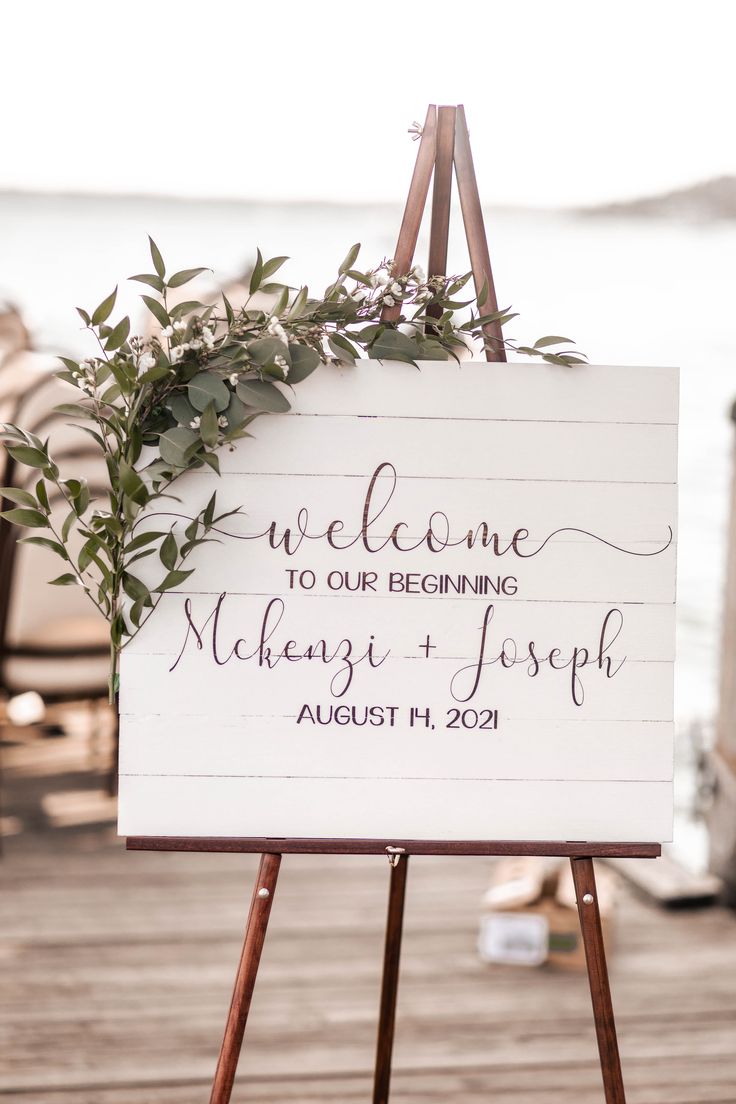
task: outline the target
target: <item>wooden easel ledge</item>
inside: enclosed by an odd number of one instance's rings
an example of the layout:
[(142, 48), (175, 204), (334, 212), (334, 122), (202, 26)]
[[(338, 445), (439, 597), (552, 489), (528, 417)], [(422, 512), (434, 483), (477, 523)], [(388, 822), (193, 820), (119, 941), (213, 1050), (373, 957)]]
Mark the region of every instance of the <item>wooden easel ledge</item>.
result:
[(383, 839), (343, 839), (251, 837), (128, 837), (126, 843), (127, 850), (226, 853), (292, 854), (343, 854), (386, 855), (392, 847), (407, 855), (517, 856), (524, 855), (555, 857), (658, 858), (661, 854), (661, 845), (656, 843), (625, 842), (545, 841), (454, 841)]

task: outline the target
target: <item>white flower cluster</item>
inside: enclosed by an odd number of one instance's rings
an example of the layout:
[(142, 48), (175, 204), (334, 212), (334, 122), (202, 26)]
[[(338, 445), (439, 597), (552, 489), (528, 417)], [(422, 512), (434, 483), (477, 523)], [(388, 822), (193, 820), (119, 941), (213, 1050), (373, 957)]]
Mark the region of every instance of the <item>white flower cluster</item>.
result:
[[(200, 428), (201, 422), (201, 416), (195, 416), (189, 423), (189, 427), (192, 429), (196, 429)], [(223, 429), (228, 427), (228, 421), (226, 415), (220, 415), (217, 421), (218, 427)]]
[(269, 319), (267, 326), (267, 332), (272, 336), (283, 342), (284, 344), (288, 344), (288, 336), (284, 328), (276, 315), (272, 315)]
[(72, 369), (71, 371), (76, 380), (77, 386), (88, 395), (93, 395), (96, 388), (97, 361), (93, 358), (86, 358), (81, 361), (76, 369)]
[(378, 297), (383, 306), (391, 307), (399, 303), (403, 302), (404, 289), (399, 281), (393, 279), (385, 273), (379, 273), (377, 278), (380, 289)]
[(391, 270), (394, 262), (388, 259), (369, 275), (371, 287), (360, 286), (355, 288), (351, 294), (353, 301), (363, 306), (380, 306), (392, 307), (403, 302), (408, 298), (418, 303), (428, 301), (433, 295), (426, 282), (426, 275), (419, 265), (415, 266), (405, 276), (393, 277)]
[[(212, 330), (206, 327), (202, 327), (201, 331), (189, 340), (180, 343), (171, 348), (169, 355), (171, 362), (175, 364), (182, 360), (185, 354), (189, 351), (211, 350), (215, 342), (215, 336)], [(168, 339), (183, 333), (187, 328), (187, 323), (177, 319), (177, 321), (161, 330), (162, 336)]]
[[(288, 335), (286, 331), (276, 315), (272, 315), (269, 319), (267, 326), (267, 331), (271, 336), (276, 338), (284, 344), (288, 346)], [(283, 379), (286, 380), (289, 370), (289, 365), (284, 356), (277, 354), (274, 358), (275, 365), (281, 370)]]

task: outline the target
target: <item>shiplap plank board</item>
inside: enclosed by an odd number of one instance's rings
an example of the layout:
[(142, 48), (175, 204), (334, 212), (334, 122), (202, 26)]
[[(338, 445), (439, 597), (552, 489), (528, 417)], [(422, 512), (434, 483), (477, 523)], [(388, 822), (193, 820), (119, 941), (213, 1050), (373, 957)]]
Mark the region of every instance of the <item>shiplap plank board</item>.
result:
[(453, 729), (429, 730), (404, 726), (399, 732), (388, 726), (345, 724), (307, 727), (303, 739), (293, 740), (293, 718), (265, 717), (222, 721), (203, 730), (201, 724), (182, 723), (178, 717), (136, 716), (126, 720), (126, 739), (121, 749), (120, 772), (129, 775), (167, 775), (175, 764), (179, 775), (249, 776), (509, 779), (518, 771), (520, 761), (530, 764), (527, 773), (540, 780), (563, 778), (574, 780), (606, 779), (660, 781), (672, 778), (672, 724), (668, 722), (541, 722), (504, 718), (500, 731)]
[(621, 423), (576, 423), (574, 427), (562, 422), (494, 422), (447, 420), (440, 423), (433, 419), (332, 416), (327, 424), (316, 416), (279, 415), (259, 418), (250, 428), (253, 436), (244, 447), (220, 452), (221, 472), (327, 475), (369, 475), (382, 463), (391, 462), (402, 477), (481, 479), (675, 483), (677, 473), (675, 451), (677, 435), (676, 426)]
[[(400, 362), (359, 362), (355, 368), (330, 366), (316, 372), (297, 387), (292, 400), (296, 412), (319, 415), (372, 413), (389, 417), (401, 416), (501, 420), (544, 420), (675, 424), (678, 419), (678, 395), (672, 381), (677, 369), (628, 366), (558, 366), (528, 361), (491, 364), (483, 362), (422, 362), (419, 369)], [(438, 407), (438, 393), (443, 403)]]
[[(449, 685), (462, 667), (466, 671), (452, 683), (456, 691), (464, 695), (470, 692), (474, 673), (466, 661), (420, 658), (407, 659), (390, 657), (379, 667), (368, 671), (365, 663), (356, 666), (345, 703), (358, 705), (397, 706), (405, 716), (410, 707), (429, 707), (439, 724), (449, 708), (499, 709), (500, 725), (509, 713), (521, 719), (568, 720), (582, 716), (589, 720), (672, 720), (673, 663), (627, 661), (612, 679), (592, 665), (578, 672), (585, 692), (584, 708), (576, 705), (571, 696), (571, 670), (552, 671), (547, 667), (533, 680), (520, 664), (512, 669), (485, 668), (475, 697), (464, 703), (453, 700)], [(258, 659), (240, 661), (236, 659), (216, 668), (202, 653), (187, 652), (172, 673), (169, 660), (162, 656), (128, 655), (121, 682), (120, 713), (175, 715), (184, 718), (255, 716), (282, 714), (289, 701), (289, 715), (295, 715), (304, 703), (338, 704), (330, 688), (341, 691), (347, 680), (345, 664), (324, 664), (319, 660), (281, 661), (271, 670), (258, 666)], [(307, 739), (303, 729), (294, 739)]]
[[(527, 529), (531, 543), (540, 541), (560, 528), (562, 518), (566, 528), (556, 534), (554, 543), (594, 541), (584, 530), (626, 547), (640, 542), (665, 543), (669, 527), (676, 528), (677, 492), (674, 484), (640, 483), (636, 484), (545, 481), (543, 496), (535, 482), (469, 479), (465, 480), (404, 478), (385, 468), (376, 480), (371, 500), (370, 540), (388, 537), (397, 521), (407, 524), (401, 535), (407, 541), (424, 536), (434, 513), (447, 515), (450, 535), (455, 540), (477, 530), (482, 522), (506, 544), (520, 527)], [(300, 510), (308, 510), (308, 531), (322, 533), (335, 519), (343, 522), (340, 538), (346, 540), (360, 533), (372, 473), (319, 478), (290, 473), (288, 480), (279, 475), (257, 474), (249, 476), (245, 490), (241, 476), (201, 470), (187, 477), (191, 505), (201, 508), (216, 491), (218, 513), (240, 508), (242, 512), (223, 523), (222, 530), (242, 537), (266, 533), (274, 522), (279, 536), (287, 528), (298, 534)], [(168, 527), (174, 519), (164, 505), (159, 515)], [(145, 524), (157, 528), (154, 517)]]
[[(348, 626), (353, 639), (367, 641), (372, 634), (378, 642), (388, 641), (393, 655), (420, 657), (425, 637), (419, 626), (425, 621), (432, 631), (433, 656), (466, 659), (477, 655), (486, 606), (493, 604), (492, 632), (498, 642), (512, 636), (519, 641), (554, 639), (569, 655), (574, 644), (598, 645), (602, 625), (612, 606), (606, 603), (529, 602), (518, 598), (457, 599), (450, 597), (417, 596), (410, 617), (397, 616), (397, 597), (368, 591), (360, 594), (334, 593), (329, 598), (301, 590), (284, 596), (283, 636), (287, 640), (291, 625), (319, 627), (319, 635), (339, 642)], [(229, 593), (221, 602), (216, 594), (177, 592), (164, 594), (155, 614), (126, 647), (124, 655), (151, 654), (169, 656), (173, 664), (183, 645), (190, 618), (208, 648), (214, 634), (213, 610), (218, 609), (216, 640), (225, 656), (240, 637), (257, 641), (263, 619), (265, 604), (262, 596)], [(620, 604), (621, 631), (610, 654), (636, 661), (673, 661), (675, 657), (675, 608), (670, 604)], [(187, 646), (190, 651), (197, 648), (193, 633)], [(308, 641), (318, 638), (313, 629)]]
[[(361, 572), (378, 572), (377, 593), (389, 593), (390, 577), (394, 572), (394, 594), (397, 601), (408, 595), (400, 593), (401, 576), (411, 576), (410, 587), (422, 595), (422, 585), (433, 586), (438, 575), (487, 575), (492, 581), (485, 596), (472, 595), (474, 601), (493, 600), (498, 579), (516, 580), (516, 599), (541, 602), (673, 603), (675, 596), (676, 545), (663, 543), (642, 543), (634, 546), (636, 554), (621, 553), (603, 543), (550, 543), (534, 556), (537, 546), (527, 541), (526, 559), (510, 553), (500, 558), (476, 545), (473, 549), (449, 548), (435, 554), (424, 547), (413, 552), (398, 552), (388, 547), (370, 554), (357, 545), (340, 551), (324, 548), (324, 542), (305, 541), (289, 556), (282, 548), (270, 550), (266, 542), (225, 538), (220, 543), (201, 546), (192, 552), (186, 564), (196, 572), (186, 584), (188, 591), (269, 594), (285, 594), (289, 588), (288, 571), (315, 570), (314, 594), (334, 595), (329, 578), (332, 572), (343, 572), (350, 587), (357, 584)], [(153, 557), (135, 566), (141, 578), (154, 586), (161, 580), (161, 567)], [(333, 576), (333, 585), (339, 584), (338, 576)]]
[(464, 780), (285, 778), (194, 778), (120, 775), (120, 834), (220, 836), (348, 837), (432, 839), (569, 839), (573, 823), (580, 840), (614, 841), (670, 839), (672, 815), (670, 782), (527, 780), (519, 782)]

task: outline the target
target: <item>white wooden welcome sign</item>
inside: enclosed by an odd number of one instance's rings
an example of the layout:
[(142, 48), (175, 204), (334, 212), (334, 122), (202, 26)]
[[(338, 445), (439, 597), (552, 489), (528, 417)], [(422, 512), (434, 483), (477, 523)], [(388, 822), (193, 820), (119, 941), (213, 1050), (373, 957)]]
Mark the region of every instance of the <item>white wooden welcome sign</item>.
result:
[(632, 841), (660, 842), (671, 838), (676, 497), (677, 371), (658, 368), (431, 362), (421, 366), (363, 361), (353, 368), (323, 368), (297, 387), (293, 413), (257, 419), (253, 437), (221, 457), (223, 476), (194, 472), (177, 484), (183, 513), (200, 510), (216, 486), (219, 510), (243, 505), (243, 516), (227, 520), (221, 543), (200, 547), (187, 591), (170, 592), (123, 655), (121, 676), (120, 832), (127, 835)]

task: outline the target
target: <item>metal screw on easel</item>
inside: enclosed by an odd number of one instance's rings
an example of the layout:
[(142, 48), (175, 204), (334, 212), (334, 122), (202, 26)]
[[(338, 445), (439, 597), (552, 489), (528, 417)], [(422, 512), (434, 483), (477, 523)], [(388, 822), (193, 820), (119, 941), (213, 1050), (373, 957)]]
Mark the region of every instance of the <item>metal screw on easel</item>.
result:
[(258, 890), (257, 896), (262, 899), (267, 899), (270, 895), (269, 889), (263, 887)]
[(594, 902), (594, 898), (592, 894), (585, 893), (582, 900), (584, 904), (589, 905)]

